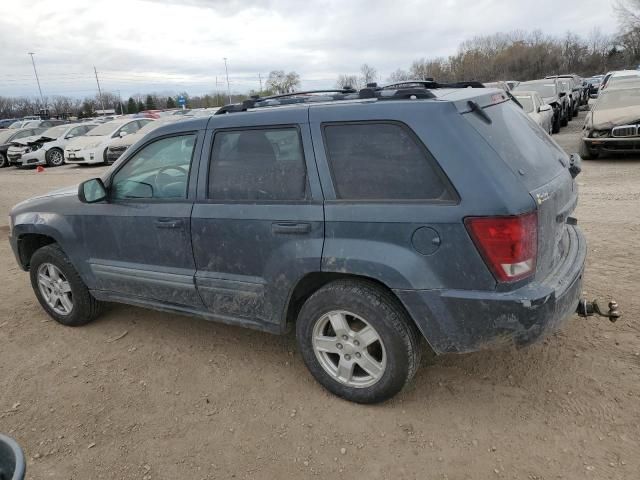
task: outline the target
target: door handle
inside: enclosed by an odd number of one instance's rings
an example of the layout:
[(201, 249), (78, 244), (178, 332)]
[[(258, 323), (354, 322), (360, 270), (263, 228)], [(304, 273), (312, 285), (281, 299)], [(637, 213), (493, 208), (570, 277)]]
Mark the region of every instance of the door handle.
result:
[(174, 229), (183, 228), (184, 224), (183, 220), (179, 219), (163, 218), (164, 219), (159, 219), (155, 221), (156, 228)]
[(303, 234), (311, 232), (311, 223), (301, 223), (285, 222), (280, 223), (272, 223), (272, 233), (291, 234)]

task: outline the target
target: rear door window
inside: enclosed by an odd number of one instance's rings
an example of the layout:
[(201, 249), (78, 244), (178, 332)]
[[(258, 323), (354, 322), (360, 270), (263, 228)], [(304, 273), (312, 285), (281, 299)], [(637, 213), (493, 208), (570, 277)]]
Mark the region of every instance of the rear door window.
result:
[(323, 130), (325, 146), (332, 175), (337, 198), (348, 200), (421, 200), (454, 201), (458, 198), (443, 173), (433, 158), (409, 128), (402, 124), (391, 122), (363, 122), (357, 123), (323, 124)]
[(208, 189), (208, 195), (211, 199), (227, 201), (291, 201), (306, 199), (306, 170), (300, 134), (296, 126), (282, 128), (253, 129), (226, 131), (220, 131), (215, 134), (210, 165)]

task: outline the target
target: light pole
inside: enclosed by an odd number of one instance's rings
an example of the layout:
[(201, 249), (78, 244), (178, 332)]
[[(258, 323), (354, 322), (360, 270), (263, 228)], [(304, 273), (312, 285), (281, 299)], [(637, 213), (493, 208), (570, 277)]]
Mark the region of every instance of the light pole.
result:
[(229, 103), (231, 103), (231, 96), (230, 91), (229, 80), (227, 64), (227, 57), (224, 57), (225, 68), (227, 85), (228, 95)]
[(42, 105), (43, 103), (43, 108), (47, 109), (45, 104), (38, 76), (36, 68), (34, 58), (32, 57), (36, 54), (33, 52), (28, 52), (28, 56), (30, 54), (35, 76), (37, 83)]

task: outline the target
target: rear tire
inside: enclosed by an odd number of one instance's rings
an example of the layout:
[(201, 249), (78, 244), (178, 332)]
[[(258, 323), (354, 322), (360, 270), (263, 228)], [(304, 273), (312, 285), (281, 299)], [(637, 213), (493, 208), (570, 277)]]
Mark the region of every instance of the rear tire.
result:
[(560, 123), (562, 127), (564, 127), (568, 125), (568, 113), (566, 107), (562, 112), (561, 121)]
[(297, 341), (305, 363), (316, 380), (333, 394), (354, 402), (367, 404), (382, 402), (394, 396), (412, 379), (420, 362), (421, 352), (420, 333), (397, 300), (389, 293), (375, 284), (361, 281), (339, 280), (327, 284), (312, 295), (304, 304), (298, 316), (296, 327)]
[(573, 116), (573, 105), (574, 104), (570, 103), (567, 113), (567, 120), (570, 121), (572, 120)]
[(552, 126), (552, 134), (556, 134), (560, 132), (561, 124), (560, 116), (561, 116), (560, 112), (559, 112), (555, 115), (554, 116)]
[[(51, 244), (37, 250), (33, 255), (30, 262), (30, 276), (32, 287), (40, 304), (51, 317), (61, 324), (68, 326), (80, 326), (89, 323), (99, 315), (101, 304), (91, 294), (67, 256), (57, 244)], [(61, 297), (66, 294), (66, 299), (62, 301)]]
[(45, 157), (47, 165), (51, 167), (55, 167), (63, 165), (65, 163), (64, 158), (64, 154), (62, 150), (58, 148), (53, 148), (46, 152)]

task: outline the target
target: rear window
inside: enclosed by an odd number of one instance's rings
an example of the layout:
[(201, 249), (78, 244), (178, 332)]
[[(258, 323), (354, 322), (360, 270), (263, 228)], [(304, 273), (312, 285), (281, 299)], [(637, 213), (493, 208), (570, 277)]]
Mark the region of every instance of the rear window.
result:
[(404, 125), (388, 122), (365, 122), (367, 123), (324, 124), (324, 140), (336, 194), (339, 199), (354, 200), (426, 200), (455, 201), (457, 198), (444, 175), (428, 152), (411, 131)]
[(536, 188), (545, 184), (559, 174), (563, 167), (559, 160), (566, 157), (565, 153), (549, 136), (545, 131), (529, 118), (530, 117), (512, 102), (503, 102), (483, 109), (484, 113), (491, 119), (491, 124), (487, 123), (482, 117), (475, 113), (467, 113), (463, 115), (509, 166), (516, 176), (522, 180), (528, 188)]

